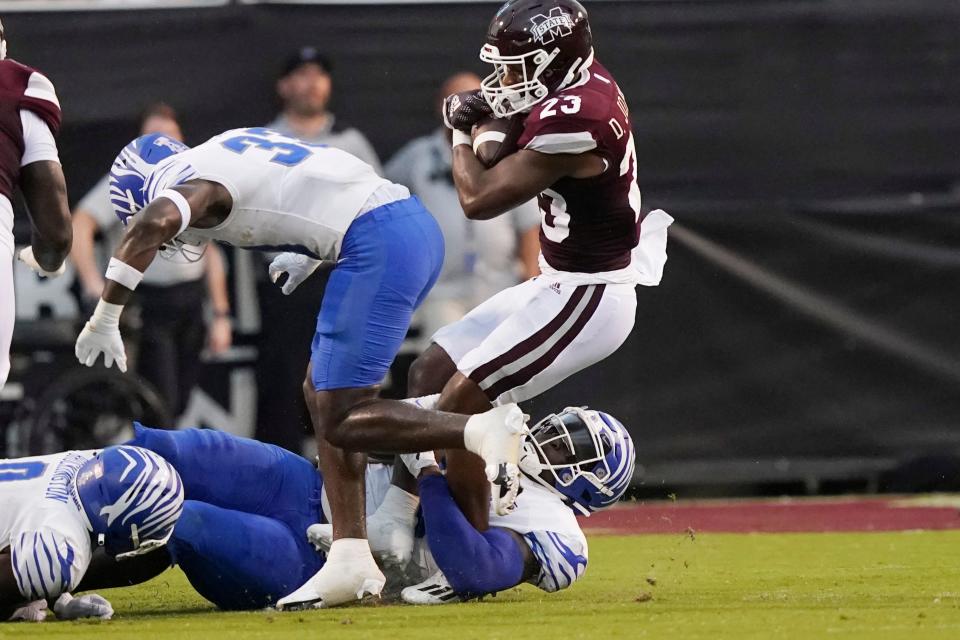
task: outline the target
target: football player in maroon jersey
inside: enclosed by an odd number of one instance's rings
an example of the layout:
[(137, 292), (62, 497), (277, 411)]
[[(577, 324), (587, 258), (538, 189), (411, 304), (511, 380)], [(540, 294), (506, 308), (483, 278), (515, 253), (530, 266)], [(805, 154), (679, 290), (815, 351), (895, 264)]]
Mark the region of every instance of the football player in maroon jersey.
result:
[[(542, 212), (540, 264), (542, 275), (493, 296), (460, 321), (437, 331), (429, 348), (411, 368), (411, 396), (441, 393), (436, 409), (474, 414), (499, 403), (524, 401), (552, 387), (570, 375), (609, 356), (626, 340), (634, 324), (637, 284), (657, 285), (666, 259), (666, 230), (673, 219), (660, 210), (643, 215), (637, 179), (637, 161), (627, 103), (612, 75), (595, 58), (586, 10), (575, 0), (511, 0), (500, 8), (491, 22), (479, 57), (495, 67), (480, 91), (451, 95), (445, 103), (445, 122), (453, 131), (453, 174), (463, 210), (471, 220), (488, 220), (536, 196)], [(497, 117), (526, 117), (518, 151), (488, 170), (473, 153), (469, 131), (476, 121), (491, 113)], [(448, 480), (460, 505), (476, 527), (487, 526), (488, 485), (482, 481), (482, 463), (467, 452), (448, 452)]]
[(9, 353), (15, 314), (12, 263), (14, 248), (12, 199), (15, 188), (19, 186), (25, 198), (32, 227), (31, 245), (19, 252), (18, 258), (44, 277), (54, 277), (63, 273), (63, 263), (71, 248), (72, 231), (64, 178), (54, 138), (58, 131), (61, 120), (60, 106), (52, 83), (38, 71), (6, 57), (7, 44), (3, 27), (0, 22), (0, 388), (4, 385), (10, 368)]

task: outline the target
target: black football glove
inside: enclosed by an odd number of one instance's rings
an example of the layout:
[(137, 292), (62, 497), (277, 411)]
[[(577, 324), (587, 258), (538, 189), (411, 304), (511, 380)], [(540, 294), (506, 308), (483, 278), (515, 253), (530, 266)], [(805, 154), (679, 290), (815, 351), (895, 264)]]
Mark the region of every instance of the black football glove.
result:
[(481, 94), (480, 89), (453, 94), (444, 99), (443, 110), (443, 117), (444, 123), (448, 128), (462, 131), (469, 133), (474, 125), (483, 118), (493, 112), (491, 108)]

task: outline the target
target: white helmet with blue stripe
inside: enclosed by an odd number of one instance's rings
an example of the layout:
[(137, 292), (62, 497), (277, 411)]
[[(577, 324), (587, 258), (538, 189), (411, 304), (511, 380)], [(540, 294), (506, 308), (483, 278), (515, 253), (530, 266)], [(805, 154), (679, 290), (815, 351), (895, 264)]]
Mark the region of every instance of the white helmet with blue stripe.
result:
[(146, 206), (145, 182), (159, 163), (169, 157), (190, 149), (186, 144), (160, 133), (153, 133), (138, 137), (123, 148), (111, 167), (109, 182), (110, 199), (116, 215), (126, 226), (130, 218)]
[(520, 466), (527, 476), (555, 492), (576, 512), (586, 515), (614, 504), (624, 495), (632, 480), (636, 459), (635, 447), (628, 431), (616, 418), (606, 413), (579, 407), (568, 407), (559, 413), (547, 416), (532, 427), (524, 442)]
[(122, 445), (106, 448), (80, 468), (76, 476), (77, 494), (97, 540), (107, 553), (120, 559), (149, 552), (166, 544), (172, 535), (183, 508), (184, 490), (180, 476), (171, 464), (154, 452), (138, 447)]

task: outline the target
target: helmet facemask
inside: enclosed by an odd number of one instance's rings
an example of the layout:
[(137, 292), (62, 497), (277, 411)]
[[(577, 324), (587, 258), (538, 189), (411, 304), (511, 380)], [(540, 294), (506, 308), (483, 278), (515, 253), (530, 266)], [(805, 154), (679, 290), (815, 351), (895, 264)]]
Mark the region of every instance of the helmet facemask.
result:
[(174, 264), (191, 264), (202, 261), (209, 243), (198, 244), (194, 244), (185, 240), (179, 236), (177, 236), (168, 241), (159, 248), (158, 255), (163, 259)]
[(603, 431), (592, 426), (597, 414), (578, 407), (569, 407), (560, 413), (548, 416), (532, 427), (523, 445), (520, 467), (528, 476), (562, 496), (567, 503), (580, 513), (588, 515), (589, 511), (571, 499), (564, 490), (572, 487), (579, 479), (588, 483), (604, 494), (613, 494), (603, 482), (612, 474), (605, 456), (613, 444), (606, 442)]
[[(490, 44), (485, 44), (480, 51), (480, 59), (494, 66), (494, 71), (481, 81), (481, 92), (497, 118), (502, 118), (527, 111), (547, 97), (550, 90), (540, 78), (561, 51), (556, 47), (550, 53), (543, 49), (537, 49), (523, 54), (511, 56), (500, 55), (498, 48)], [(503, 81), (508, 75), (510, 68), (518, 68), (522, 70), (522, 81), (504, 86)]]
[(133, 546), (132, 550), (122, 553), (117, 554), (113, 557), (118, 561), (124, 560), (154, 551), (167, 545), (174, 532), (174, 528), (170, 527), (168, 532), (162, 538), (139, 541), (139, 534), (137, 526), (134, 523), (131, 527), (131, 539)]

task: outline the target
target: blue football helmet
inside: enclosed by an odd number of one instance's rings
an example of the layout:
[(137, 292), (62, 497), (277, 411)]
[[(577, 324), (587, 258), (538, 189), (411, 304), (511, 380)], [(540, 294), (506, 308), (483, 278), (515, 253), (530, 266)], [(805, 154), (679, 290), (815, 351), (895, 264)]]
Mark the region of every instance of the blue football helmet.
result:
[(168, 157), (190, 149), (187, 145), (160, 133), (154, 133), (141, 136), (134, 140), (123, 148), (111, 167), (109, 185), (110, 197), (115, 213), (124, 225), (128, 224), (130, 218), (146, 206), (145, 183), (157, 164)]
[(183, 508), (184, 490), (180, 476), (170, 463), (152, 451), (139, 447), (122, 445), (107, 447), (80, 468), (76, 476), (77, 494), (97, 541), (109, 555), (121, 559), (149, 552), (166, 544), (172, 535)]
[(586, 515), (614, 504), (622, 497), (631, 482), (636, 460), (635, 448), (630, 434), (620, 422), (607, 413), (578, 407), (568, 407), (558, 414), (551, 414), (532, 427), (524, 442), (520, 466), (527, 476), (557, 493), (575, 512)]

